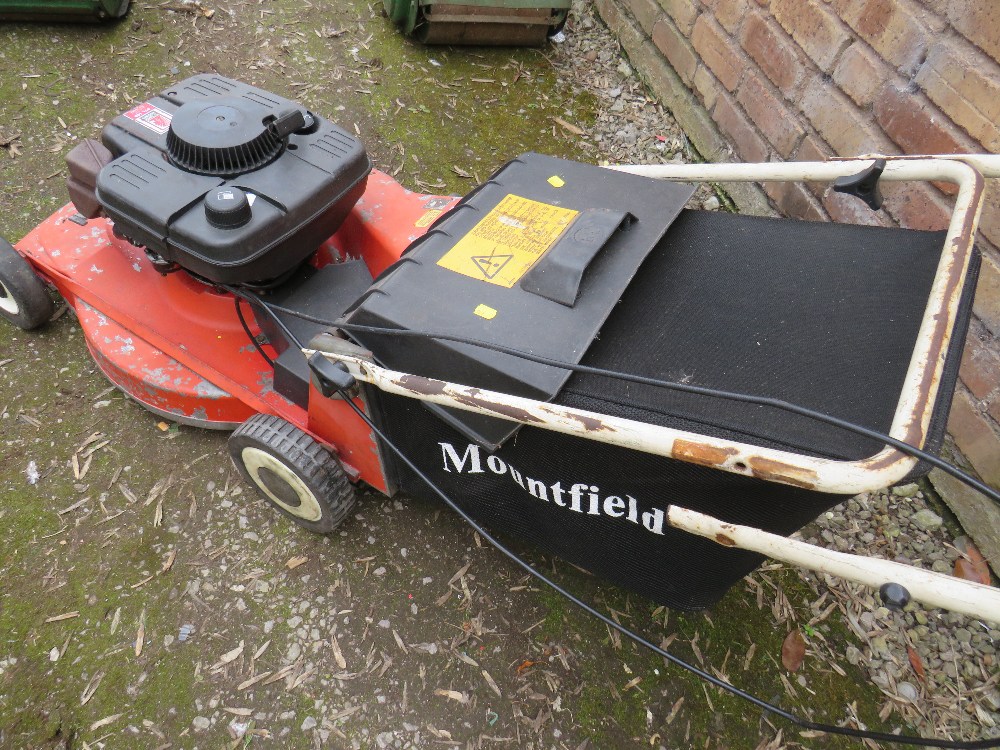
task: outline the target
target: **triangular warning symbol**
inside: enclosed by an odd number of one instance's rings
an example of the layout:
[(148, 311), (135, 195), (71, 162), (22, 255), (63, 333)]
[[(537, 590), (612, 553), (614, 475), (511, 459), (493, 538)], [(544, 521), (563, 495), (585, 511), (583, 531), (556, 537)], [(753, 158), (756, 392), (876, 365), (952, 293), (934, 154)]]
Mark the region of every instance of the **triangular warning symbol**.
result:
[(499, 272), (514, 256), (511, 254), (503, 254), (501, 255), (479, 256), (471, 256), (471, 260), (487, 279), (493, 279)]

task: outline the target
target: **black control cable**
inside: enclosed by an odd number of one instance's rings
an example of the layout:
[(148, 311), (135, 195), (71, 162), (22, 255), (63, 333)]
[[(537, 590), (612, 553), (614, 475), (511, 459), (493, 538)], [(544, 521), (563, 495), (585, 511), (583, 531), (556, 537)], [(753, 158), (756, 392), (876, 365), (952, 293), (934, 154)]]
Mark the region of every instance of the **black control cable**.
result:
[[(612, 619), (570, 592), (522, 559), (482, 527), (410, 460), (398, 446), (356, 405), (348, 391), (357, 383), (344, 369), (344, 381), (336, 389), (344, 401), (386, 446), (453, 511), (500, 552), (522, 569), (590, 615), (621, 634), (652, 651), (672, 664), (721, 689), (789, 722), (802, 729), (892, 744), (925, 747), (938, 747), (947, 750), (983, 750), (1000, 747), (1000, 738), (969, 741), (953, 741), (909, 735), (901, 735), (816, 722), (803, 718), (737, 687), (687, 662)], [(757, 397), (676, 383), (557, 361), (513, 349), (462, 337), (414, 331), (335, 323), (266, 302), (256, 295), (239, 290), (241, 296), (258, 302), (297, 347), (303, 349), (302, 344), (279, 318), (277, 313), (281, 312), (319, 324), (337, 327), (346, 330), (436, 338), (478, 346), (549, 365), (609, 377), (678, 389), (750, 403), (772, 406), (833, 424), (875, 439), (899, 443), (900, 450), (921, 459), (937, 457), (874, 431), (812, 410), (775, 399)], [(942, 462), (970, 481), (981, 484), (963, 472)], [(986, 486), (988, 496), (1000, 502), (1000, 496)]]
[(803, 729), (893, 744), (944, 748), (948, 750), (975, 750), (1000, 747), (1000, 738), (970, 741), (948, 741), (909, 735), (900, 735), (826, 724), (805, 719), (749, 693), (685, 661), (617, 622), (585, 602), (533, 567), (488, 532), (464, 511), (395, 445), (354, 402), (348, 392), (348, 386), (339, 390), (343, 399), (382, 442), (422, 481), (477, 532), (505, 556), (538, 580), (608, 626), (667, 660), (674, 665), (719, 688), (791, 723)]
[(245, 333), (256, 351), (267, 363), (270, 367), (274, 368), (275, 364), (274, 360), (264, 351), (262, 346), (255, 335), (254, 336), (244, 316), (241, 303), (244, 298), (234, 294), (235, 309), (240, 323)]
[(654, 378), (557, 360), (517, 349), (461, 336), (424, 331), (370, 326), (330, 321), (260, 300), (275, 316), (279, 312), (319, 324), (354, 332), (407, 337), (428, 338), (475, 346), (540, 364), (581, 373), (605, 377), (682, 392), (774, 408), (828, 424), (890, 446), (905, 454), (938, 468), (979, 492), (994, 502), (1000, 504), (1000, 492), (941, 458), (883, 433), (812, 409), (775, 398), (750, 395)]

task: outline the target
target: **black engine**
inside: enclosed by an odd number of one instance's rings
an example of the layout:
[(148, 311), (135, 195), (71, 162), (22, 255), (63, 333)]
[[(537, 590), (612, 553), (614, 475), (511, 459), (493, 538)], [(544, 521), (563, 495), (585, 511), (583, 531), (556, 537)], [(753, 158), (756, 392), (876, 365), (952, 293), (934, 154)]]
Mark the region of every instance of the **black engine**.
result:
[(116, 232), (142, 247), (160, 268), (179, 266), (210, 281), (228, 284), (263, 283), (282, 278), (309, 257), (323, 241), (337, 229), (363, 192), (372, 165), (362, 145), (343, 129), (315, 115), (291, 101), (243, 83), (215, 75), (198, 75), (186, 80), (115, 118), (101, 133), (104, 146), (88, 140), (68, 155), (70, 193), (80, 213), (93, 217), (102, 211), (114, 221)]

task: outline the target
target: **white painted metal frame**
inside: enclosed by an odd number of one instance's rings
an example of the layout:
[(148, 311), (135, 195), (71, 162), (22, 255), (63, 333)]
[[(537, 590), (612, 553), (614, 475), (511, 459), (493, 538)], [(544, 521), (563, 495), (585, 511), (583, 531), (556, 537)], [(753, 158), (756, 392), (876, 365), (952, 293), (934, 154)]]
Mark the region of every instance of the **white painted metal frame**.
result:
[[(841, 461), (807, 456), (591, 412), (386, 369), (364, 357), (346, 353), (323, 352), (330, 360), (343, 362), (358, 379), (387, 392), (689, 462), (823, 492), (854, 494), (880, 489), (902, 480), (918, 461), (889, 446), (861, 461)], [(830, 181), (857, 173), (875, 159), (886, 159), (882, 181), (938, 181), (956, 184), (958, 191), (944, 246), (889, 435), (918, 448), (925, 442), (970, 260), (983, 198), (984, 176), (1000, 177), (1000, 155), (892, 156), (869, 156), (820, 162), (737, 164), (620, 165), (611, 169), (665, 180), (685, 182), (784, 181)], [(905, 584), (915, 600), (1000, 622), (1000, 590), (991, 587), (880, 560), (834, 552), (747, 527), (739, 527), (671, 505), (668, 514), (673, 526), (711, 538), (721, 544), (757, 551), (772, 557), (874, 586), (891, 581)]]

